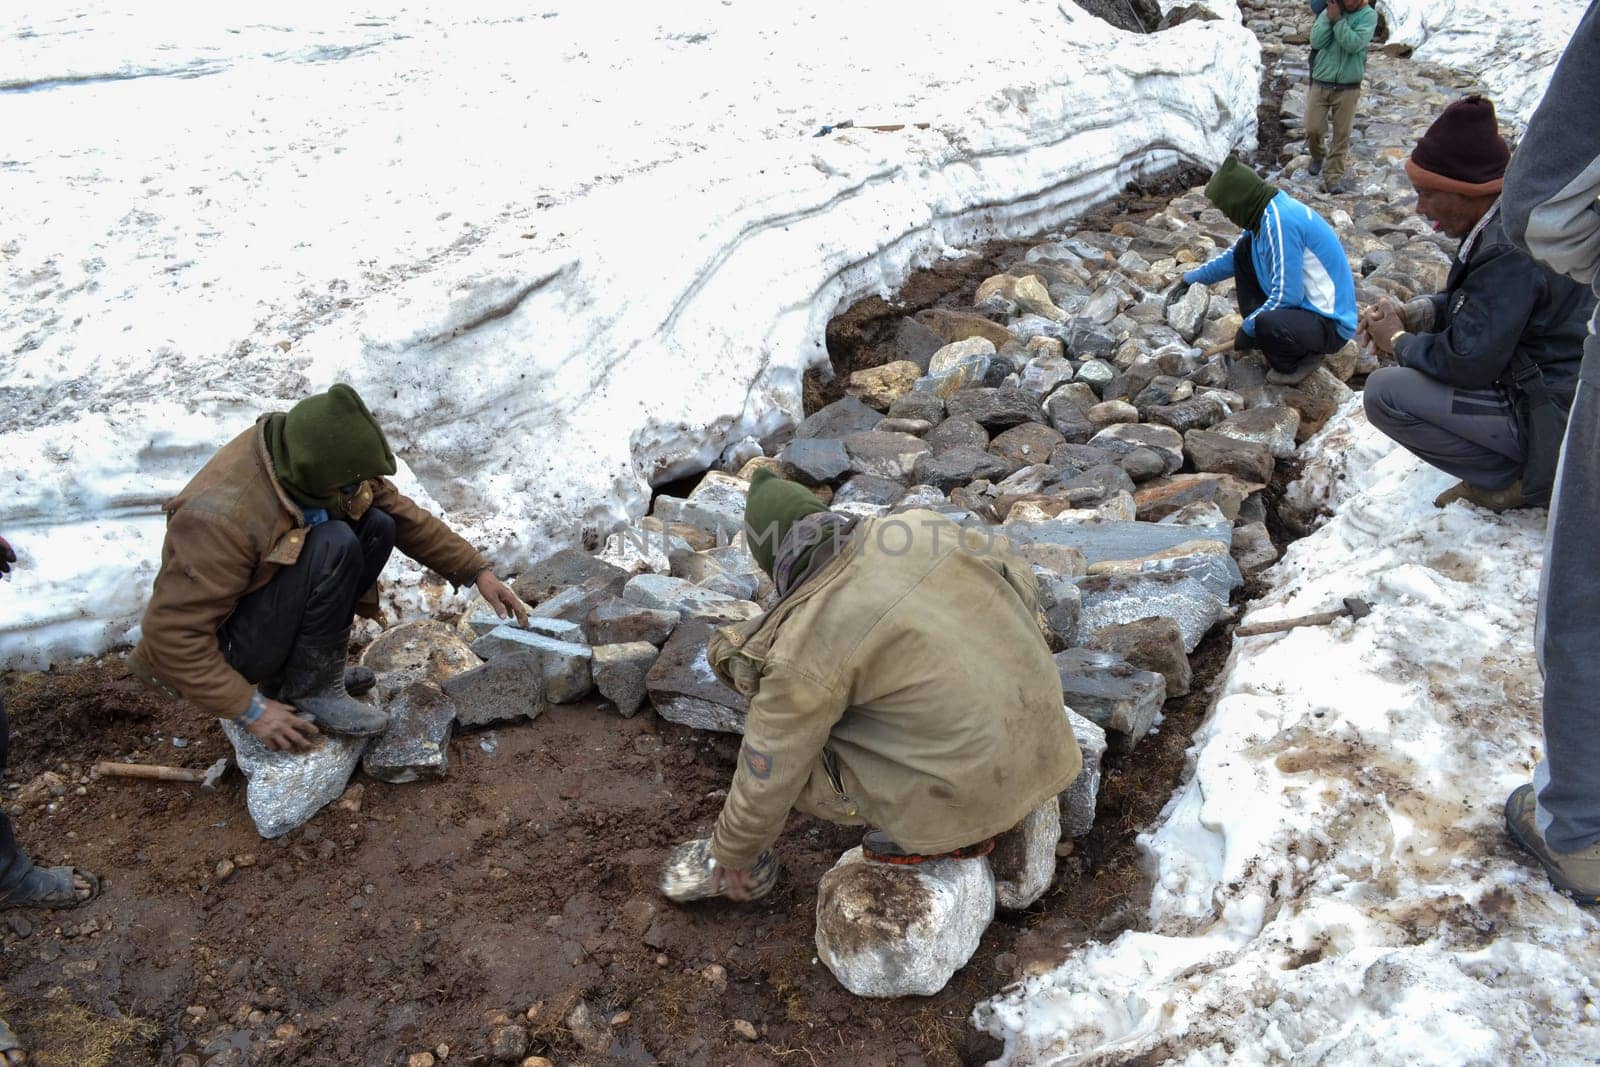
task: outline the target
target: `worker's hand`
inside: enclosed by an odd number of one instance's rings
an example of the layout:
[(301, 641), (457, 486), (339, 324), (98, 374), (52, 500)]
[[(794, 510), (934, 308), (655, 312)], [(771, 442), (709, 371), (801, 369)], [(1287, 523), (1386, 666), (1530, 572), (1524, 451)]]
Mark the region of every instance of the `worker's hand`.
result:
[(0, 536), (0, 575), (8, 575), (11, 570), (11, 564), (15, 563), (17, 558), (16, 553), (4, 538)]
[(712, 870), (713, 889), (735, 902), (747, 902), (751, 900), (755, 884), (754, 880), (747, 870), (733, 870), (718, 865)]
[(254, 722), (247, 725), (246, 729), (270, 748), (276, 751), (303, 752), (312, 748), (319, 731), (310, 721), (300, 717), (292, 706), (272, 699), (266, 699), (264, 712)]
[(1369, 308), (1363, 318), (1362, 326), (1375, 351), (1391, 355), (1393, 354), (1392, 340), (1396, 334), (1406, 329), (1399, 306), (1396, 302), (1386, 299)]
[(1337, 22), (1343, 15), (1341, 0), (1328, 0), (1325, 11), (1331, 24)]
[(500, 619), (507, 618), (511, 613), (515, 615), (520, 625), (526, 627), (529, 608), (514, 592), (489, 569), (485, 569), (476, 578), (476, 588)]

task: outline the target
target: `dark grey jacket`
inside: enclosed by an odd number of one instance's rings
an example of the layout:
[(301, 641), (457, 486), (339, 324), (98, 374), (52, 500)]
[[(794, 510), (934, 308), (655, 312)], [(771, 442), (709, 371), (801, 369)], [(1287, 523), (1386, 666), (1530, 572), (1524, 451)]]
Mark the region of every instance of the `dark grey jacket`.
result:
[[(1579, 282), (1593, 286), (1595, 294), (1600, 297), (1600, 122), (1596, 121), (1597, 95), (1600, 91), (1600, 0), (1595, 0), (1583, 16), (1508, 170), (1502, 204), (1506, 231), (1510, 239), (1542, 263)], [(1587, 343), (1583, 377), (1600, 384), (1600, 312), (1596, 313)]]
[(1395, 347), (1399, 363), (1459, 389), (1483, 389), (1497, 384), (1511, 388), (1513, 354), (1523, 351), (1538, 365), (1546, 384), (1564, 410), (1571, 406), (1590, 317), (1597, 301), (1588, 288), (1537, 263), (1509, 240), (1497, 212), (1480, 232), (1465, 263), (1458, 258), (1450, 271), (1445, 291), (1434, 296), (1433, 331), (1403, 336)]

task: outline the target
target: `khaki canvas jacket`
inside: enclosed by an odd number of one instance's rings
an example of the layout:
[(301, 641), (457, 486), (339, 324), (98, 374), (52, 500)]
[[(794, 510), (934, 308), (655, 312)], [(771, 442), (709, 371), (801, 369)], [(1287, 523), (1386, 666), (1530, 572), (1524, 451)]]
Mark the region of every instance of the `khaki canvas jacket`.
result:
[(1081, 772), (1082, 758), (1064, 711), (1059, 675), (1036, 623), (1036, 586), (1031, 572), (1003, 539), (960, 528), (938, 513), (917, 510), (860, 523), (842, 552), (764, 617), (716, 631), (708, 643), (708, 661), (721, 679), (752, 698), (737, 770), (713, 836), (712, 855), (724, 866), (743, 870), (774, 842), (798, 799), (803, 809), (841, 823), (881, 826), (901, 846), (916, 852), (940, 852), (979, 842), (1014, 827), (1032, 809), (1065, 789)]
[[(168, 518), (160, 566), (142, 624), (142, 635), (129, 664), (136, 673), (182, 696), (209, 714), (231, 718), (246, 709), (256, 687), (225, 662), (217, 632), (242, 597), (265, 586), (281, 567), (295, 564), (309, 530), (301, 510), (279, 485), (266, 449), (263, 416), (254, 426), (223, 446), (180, 493), (162, 504)], [(396, 545), (402, 552), (459, 585), (470, 583), (489, 563), (475, 548), (403, 494), (386, 478), (372, 480), (372, 506), (387, 512), (396, 524)], [(370, 617), (378, 612), (376, 586), (364, 594), (358, 610)]]

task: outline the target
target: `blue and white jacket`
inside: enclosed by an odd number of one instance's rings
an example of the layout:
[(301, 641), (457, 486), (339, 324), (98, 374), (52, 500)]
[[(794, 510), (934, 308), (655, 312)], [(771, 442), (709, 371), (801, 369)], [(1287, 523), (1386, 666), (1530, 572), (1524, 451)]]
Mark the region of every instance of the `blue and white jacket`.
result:
[[(1285, 308), (1302, 308), (1333, 320), (1340, 337), (1349, 340), (1357, 330), (1357, 311), (1353, 276), (1345, 253), (1332, 227), (1319, 215), (1281, 190), (1269, 201), (1254, 231), (1248, 231), (1252, 264), (1267, 301), (1244, 319), (1241, 329), (1255, 337), (1254, 322), (1262, 313)], [(1185, 282), (1213, 283), (1234, 275), (1236, 243), (1228, 251), (1183, 276)]]

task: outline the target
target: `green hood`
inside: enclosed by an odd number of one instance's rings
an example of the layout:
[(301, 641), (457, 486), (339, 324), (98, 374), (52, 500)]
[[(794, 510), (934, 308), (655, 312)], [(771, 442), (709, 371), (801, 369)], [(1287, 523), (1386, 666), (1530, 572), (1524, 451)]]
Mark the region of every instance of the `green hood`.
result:
[(1235, 155), (1230, 154), (1218, 169), (1205, 187), (1205, 196), (1236, 225), (1252, 231), (1259, 222), (1265, 208), (1277, 193), (1277, 189), (1264, 181), (1251, 169), (1239, 161)]
[[(799, 484), (777, 477), (770, 469), (760, 468), (752, 475), (745, 508), (745, 531), (748, 551), (771, 578), (777, 551), (795, 522), (807, 515), (828, 510), (816, 496)], [(804, 560), (796, 564), (801, 571), (804, 567)]]
[(350, 386), (338, 383), (323, 394), (311, 396), (294, 405), (289, 412), (269, 415), (265, 429), (265, 443), (280, 485), (302, 506), (332, 508), (340, 502), (338, 487), (396, 473), (395, 460), (383, 432), (357, 393)]

